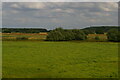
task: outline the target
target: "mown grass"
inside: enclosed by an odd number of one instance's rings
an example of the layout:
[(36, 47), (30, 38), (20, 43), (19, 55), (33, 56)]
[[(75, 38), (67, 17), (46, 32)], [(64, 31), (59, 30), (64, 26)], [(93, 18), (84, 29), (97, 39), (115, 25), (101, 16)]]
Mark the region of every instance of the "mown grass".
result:
[(49, 42), (29, 41), (3, 41), (3, 78), (114, 78), (118, 77), (118, 43), (104, 42)]

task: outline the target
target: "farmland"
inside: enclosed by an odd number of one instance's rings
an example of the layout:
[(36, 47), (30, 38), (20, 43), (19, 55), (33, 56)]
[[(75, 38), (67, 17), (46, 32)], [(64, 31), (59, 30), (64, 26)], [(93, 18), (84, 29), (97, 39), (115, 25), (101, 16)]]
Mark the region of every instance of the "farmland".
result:
[(2, 45), (3, 51), (3, 78), (114, 78), (118, 77), (118, 43), (106, 42), (83, 42), (77, 41), (59, 42), (55, 42), (35, 41), (3, 41), (3, 47)]
[[(48, 34), (49, 33), (43, 32), (41, 33), (0, 33), (1, 37), (0, 38), (2, 38), (2, 40), (3, 40), (7, 41), (5, 40), (9, 41), (9, 40), (13, 41), (14, 39), (14, 41), (19, 39), (18, 38), (27, 38), (27, 40), (45, 40)], [(96, 41), (95, 38), (96, 36), (99, 37), (99, 41), (107, 41), (107, 36), (104, 34), (88, 34), (87, 37), (87, 41)], [(24, 40), (25, 39), (23, 39), (23, 40)]]
[(45, 33), (41, 32), (43, 33), (1, 33), (2, 37), (1, 36), (2, 40), (17, 40), (19, 38), (25, 38), (29, 40), (42, 40), (46, 39), (47, 33), (43, 32)]

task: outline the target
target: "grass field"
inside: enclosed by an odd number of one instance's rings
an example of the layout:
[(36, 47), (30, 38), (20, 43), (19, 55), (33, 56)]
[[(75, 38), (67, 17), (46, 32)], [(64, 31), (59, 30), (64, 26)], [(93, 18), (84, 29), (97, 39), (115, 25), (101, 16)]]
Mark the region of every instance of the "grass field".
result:
[(3, 78), (114, 78), (118, 77), (118, 43), (104, 42), (54, 42), (26, 41), (3, 41)]

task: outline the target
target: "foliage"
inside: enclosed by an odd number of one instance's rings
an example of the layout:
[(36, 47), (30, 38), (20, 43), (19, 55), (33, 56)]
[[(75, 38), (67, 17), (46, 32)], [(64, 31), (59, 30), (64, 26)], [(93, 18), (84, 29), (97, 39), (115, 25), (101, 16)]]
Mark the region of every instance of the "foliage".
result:
[(44, 32), (48, 32), (47, 29), (37, 28), (2, 28), (2, 33), (37, 33)]
[[(116, 26), (98, 26), (94, 27), (90, 27), (82, 29), (69, 29), (57, 28), (53, 30), (49, 30), (49, 32), (47, 29), (37, 28), (2, 28), (2, 32), (5, 33), (35, 33), (46, 32), (50, 33), (47, 35), (49, 36), (46, 35), (45, 34), (42, 40), (44, 39), (45, 41), (45, 38), (46, 40), (50, 41), (65, 41), (80, 40), (84, 40), (88, 39), (85, 37), (90, 34), (96, 34), (94, 33), (99, 34), (101, 34), (106, 33), (108, 38), (108, 41), (116, 41), (114, 42), (120, 41), (120, 27)], [(6, 40), (7, 39), (8, 41), (7, 37), (16, 37), (19, 35), (15, 36), (17, 35), (8, 36), (10, 35), (4, 36), (3, 34), (3, 40)], [(33, 37), (32, 39), (36, 39), (35, 38), (38, 39), (40, 39), (39, 35), (38, 38), (37, 37), (34, 38), (34, 37), (35, 36), (37, 36), (38, 35), (34, 35), (34, 36), (31, 37)], [(24, 37), (24, 36), (28, 38), (29, 36), (30, 38), (30, 36), (22, 35), (19, 36), (23, 37)], [(20, 40), (23, 40), (21, 39), (17, 38)], [(11, 40), (13, 39), (11, 38), (10, 38)], [(47, 40), (46, 37), (46, 36), (47, 36)], [(101, 39), (100, 36), (99, 38)]]
[(95, 40), (99, 40), (101, 39), (97, 36), (96, 35)]
[(96, 26), (92, 27), (93, 26), (82, 29), (86, 34), (94, 34), (92, 33), (100, 34), (107, 33), (109, 30), (114, 29), (120, 30), (120, 27), (116, 26)]
[(107, 36), (108, 36), (108, 40), (111, 41), (120, 42), (120, 31), (117, 29), (111, 29), (110, 31), (109, 29)]
[(86, 35), (85, 34), (82, 30), (76, 29), (72, 30), (73, 34), (74, 32), (75, 40), (85, 40), (86, 39)]
[(62, 35), (62, 33), (58, 31), (51, 31), (48, 35), (50, 36), (47, 36), (47, 40), (54, 41), (60, 41), (64, 40), (64, 35)]
[(84, 33), (87, 35), (90, 34), (94, 34), (95, 32), (91, 30), (85, 29), (81, 30), (85, 32)]
[(60, 41), (64, 40), (65, 35), (64, 37), (63, 32), (64, 30), (61, 28), (57, 28), (54, 30), (50, 31), (47, 37), (47, 40), (52, 41)]
[(77, 40), (85, 40), (86, 38), (86, 37), (85, 33), (81, 30), (77, 29), (69, 30), (65, 29), (67, 30), (61, 28), (57, 28), (54, 30), (50, 31), (47, 37), (47, 40), (50, 41), (64, 41)]

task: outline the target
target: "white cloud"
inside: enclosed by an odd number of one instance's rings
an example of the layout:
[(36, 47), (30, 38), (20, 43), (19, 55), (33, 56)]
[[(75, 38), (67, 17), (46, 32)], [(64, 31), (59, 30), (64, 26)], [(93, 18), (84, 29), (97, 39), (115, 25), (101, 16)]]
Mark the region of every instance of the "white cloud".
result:
[(41, 2), (42, 3), (31, 3), (25, 2), (23, 3), (14, 3), (9, 6), (12, 8), (19, 8), (19, 9), (23, 7), (24, 8), (39, 9), (45, 8), (45, 4)]
[(33, 3), (29, 4), (31, 3), (27, 3), (23, 5), (27, 8), (37, 9), (41, 9), (46, 7), (44, 3), (34, 3), (36, 4)]
[(116, 11), (118, 8), (118, 3), (108, 2), (109, 3), (101, 4), (102, 5), (98, 4), (98, 5), (102, 10), (107, 11)]
[(81, 26), (84, 27), (92, 25), (112, 25), (117, 24), (117, 12), (118, 14), (117, 9), (117, 3), (108, 2), (104, 3), (93, 3), (89, 2), (85, 3), (73, 2), (75, 3), (57, 2), (47, 2), (49, 3), (42, 2), (38, 3), (32, 2), (23, 2), (19, 3), (3, 3), (3, 20), (5, 25), (12, 26), (32, 26), (36, 26), (49, 25), (49, 27), (44, 27), (49, 29), (51, 28), (55, 25), (63, 25), (68, 28), (70, 27), (74, 27), (76, 28)]
[(15, 3), (16, 4), (13, 4), (9, 7), (16, 8), (20, 8), (20, 6), (19, 5)]

